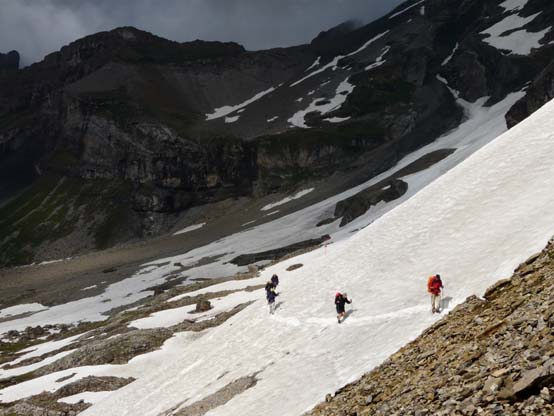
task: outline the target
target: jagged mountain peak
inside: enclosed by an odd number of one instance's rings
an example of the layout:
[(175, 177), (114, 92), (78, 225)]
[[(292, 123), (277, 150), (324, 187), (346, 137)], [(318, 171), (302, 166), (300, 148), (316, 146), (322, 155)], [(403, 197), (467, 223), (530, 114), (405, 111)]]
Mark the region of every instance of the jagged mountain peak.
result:
[[(233, 42), (175, 42), (133, 27), (122, 27), (78, 39), (29, 68), (0, 76), (0, 127), (3, 131), (0, 175), (8, 185), (0, 186), (0, 200), (14, 178), (35, 177), (36, 173), (69, 175), (84, 180), (119, 180), (132, 185), (128, 195), (134, 212), (180, 213), (195, 205), (235, 195), (263, 195), (297, 185), (299, 181), (323, 177), (348, 168), (365, 170), (364, 177), (374, 175), (414, 149), (432, 141), (459, 124), (464, 118), (464, 105), (485, 98), (488, 106), (533, 83), (533, 102), (510, 114), (510, 124), (517, 122), (526, 109), (536, 108), (544, 101), (544, 68), (553, 55), (548, 19), (554, 8), (543, 1), (488, 1), (413, 0), (400, 5), (390, 13), (364, 26), (349, 21), (321, 33), (309, 45), (252, 52)], [(368, 163), (378, 149), (383, 152), (379, 164)], [(22, 174), (8, 175), (15, 168)], [(30, 146), (24, 157), (23, 147)]]
[(60, 67), (69, 66), (75, 66), (87, 62), (99, 61), (103, 63), (109, 60), (127, 62), (168, 64), (173, 63), (180, 63), (202, 59), (222, 59), (238, 55), (245, 52), (245, 48), (235, 42), (197, 41), (180, 43), (157, 36), (149, 32), (132, 27), (121, 27), (115, 29), (90, 35), (75, 41), (55, 52), (47, 56), (43, 62), (47, 65), (54, 63)]

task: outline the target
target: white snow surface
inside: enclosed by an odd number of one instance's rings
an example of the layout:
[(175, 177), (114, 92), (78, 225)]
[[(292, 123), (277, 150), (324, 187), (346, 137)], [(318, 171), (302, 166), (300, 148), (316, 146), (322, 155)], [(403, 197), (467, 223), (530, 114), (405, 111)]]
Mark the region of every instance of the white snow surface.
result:
[[(17, 367), (9, 369), (0, 369), (0, 379), (3, 379), (21, 375), (35, 370), (44, 366), (52, 363), (74, 352), (76, 350), (67, 350), (69, 351), (64, 351), (46, 358), (43, 360), (36, 363), (30, 364), (25, 366)], [(3, 398), (0, 394), (0, 400)]]
[(78, 403), (82, 400), (87, 403), (93, 404), (101, 401), (108, 397), (114, 391), (108, 391), (88, 392), (88, 391), (65, 397), (58, 400), (58, 402), (61, 402), (70, 404), (74, 404)]
[(358, 49), (345, 55), (338, 55), (331, 61), (322, 67), (310, 73), (304, 77), (297, 81), (291, 84), (290, 87), (293, 87), (312, 77), (325, 71), (328, 69), (337, 70), (339, 61), (345, 57), (349, 57), (355, 55), (359, 53), (368, 47), (368, 46), (384, 36), (390, 31), (388, 30), (384, 32), (377, 35), (369, 40)]
[[(7, 365), (15, 365), (23, 361), (31, 358), (38, 357), (51, 352), (59, 350), (71, 344), (76, 340), (85, 335), (86, 334), (80, 334), (73, 336), (69, 337), (56, 341), (52, 341), (46, 342), (29, 347), (19, 352), (24, 354), (12, 361), (7, 363), (2, 364), (1, 369)], [(0, 368), (0, 378), (2, 378), (2, 371)]]
[[(520, 28), (533, 21), (541, 12), (526, 17), (522, 17), (516, 14), (509, 15), (501, 21), (479, 33), (489, 35), (483, 41), (500, 50), (508, 50), (510, 54), (527, 55), (531, 53), (532, 49), (541, 48), (540, 42), (551, 29), (550, 27), (538, 32), (529, 32), (524, 29), (518, 30), (514, 30)], [(504, 36), (503, 34), (510, 31), (514, 31)]]
[(353, 91), (355, 86), (349, 83), (349, 76), (344, 81), (340, 83), (336, 90), (336, 95), (329, 100), (324, 100), (329, 102), (324, 104), (320, 104), (324, 99), (318, 98), (314, 99), (306, 109), (296, 112), (292, 117), (288, 119), (288, 122), (297, 127), (305, 128), (309, 128), (305, 121), (305, 116), (312, 112), (318, 112), (321, 114), (325, 114), (340, 108), (347, 98), (349, 94)]
[(326, 121), (332, 123), (340, 123), (348, 120), (352, 117), (349, 116), (347, 117), (333, 117), (324, 119), (324, 121)]
[(384, 48), (383, 49), (380, 55), (376, 58), (375, 62), (369, 65), (364, 69), (367, 71), (373, 69), (382, 65), (387, 61), (383, 60), (384, 55), (386, 55), (390, 49), (390, 47), (388, 46)]
[(441, 63), (441, 66), (444, 66), (448, 64), (451, 60), (459, 47), (459, 43), (456, 43), (456, 44), (453, 49), (449, 56)]
[[(358, 186), (301, 210), (266, 223), (248, 228), (243, 231), (186, 253), (145, 264), (133, 276), (108, 286), (104, 293), (47, 309), (31, 316), (0, 323), (0, 335), (12, 329), (22, 330), (29, 326), (65, 323), (69, 324), (81, 321), (98, 321), (108, 318), (104, 313), (114, 308), (133, 303), (152, 294), (147, 288), (166, 282), (167, 276), (174, 275), (182, 268), (174, 263), (193, 268), (185, 272), (190, 279), (211, 277), (228, 276), (246, 269), (230, 264), (229, 260), (240, 254), (258, 252), (273, 249), (330, 233), (333, 242), (351, 237), (354, 230), (361, 229), (415, 194), (425, 186), (506, 130), (504, 115), (524, 93), (518, 92), (510, 95), (503, 101), (490, 108), (483, 107), (486, 97), (472, 104), (458, 99), (465, 110), (468, 119), (456, 129), (434, 142), (407, 156), (391, 169)], [(405, 195), (397, 200), (371, 208), (367, 213), (344, 227), (339, 228), (338, 221), (319, 227), (315, 226), (319, 221), (333, 216), (336, 203), (357, 193), (388, 177), (395, 172), (428, 153), (443, 148), (457, 148), (456, 152), (431, 168), (410, 177), (409, 189)], [(200, 266), (193, 266), (203, 258), (219, 256), (216, 262)]]
[(309, 67), (304, 71), (306, 72), (320, 65), (321, 56), (318, 56), (317, 58), (310, 67)]
[(205, 226), (207, 224), (205, 223), (198, 223), (200, 224), (196, 224), (186, 227), (179, 231), (173, 234), (174, 235), (178, 235), (190, 232), (201, 228)]
[[(200, 313), (193, 313), (195, 309), (196, 305), (189, 305), (157, 312), (148, 317), (143, 318), (130, 322), (128, 326), (140, 329), (147, 329), (169, 327), (180, 323), (186, 320), (190, 320), (199, 321), (212, 318), (221, 313), (231, 309), (235, 306), (239, 304), (259, 299), (264, 297), (262, 289), (250, 292), (239, 292), (230, 294), (219, 298), (209, 299), (213, 309)], [(258, 284), (262, 283), (261, 280)]]
[(233, 106), (225, 106), (215, 109), (213, 113), (206, 114), (206, 120), (212, 120), (220, 118), (228, 115), (247, 106), (260, 99), (264, 96), (274, 91), (276, 87), (272, 87), (264, 91), (258, 93), (251, 98), (237, 105)]
[(411, 9), (416, 7), (424, 2), (424, 0), (421, 0), (401, 10), (400, 11), (389, 16), (389, 19), (392, 19), (402, 14)]
[(265, 282), (263, 278), (253, 278), (255, 279), (237, 280), (233, 280), (221, 283), (204, 288), (191, 292), (186, 293), (170, 298), (167, 302), (174, 302), (182, 299), (188, 297), (194, 297), (202, 294), (220, 292), (224, 291), (241, 290), (249, 286), (261, 284)]
[(47, 309), (47, 307), (41, 304), (37, 303), (33, 303), (31, 304), (22, 304), (13, 306), (0, 310), (0, 318), (5, 318), (18, 315), (27, 313), (36, 312)]
[(225, 117), (225, 123), (233, 123), (239, 120), (240, 116), (238, 114), (237, 116), (229, 117)]
[[(551, 161), (554, 150), (554, 103), (548, 103), (529, 118), (488, 144), (415, 195), (352, 236), (267, 269), (262, 277), (279, 273), (282, 305), (274, 316), (270, 316), (262, 299), (235, 316), (224, 324), (198, 335), (178, 334), (166, 342), (161, 350), (136, 358), (117, 372), (117, 366), (84, 367), (67, 371), (134, 374), (137, 381), (113, 393), (84, 412), (83, 416), (157, 415), (171, 408), (189, 405), (215, 392), (237, 378), (257, 373), (258, 384), (209, 412), (206, 416), (255, 415), (299, 415), (322, 400), (324, 396), (373, 368), (439, 318), (430, 313), (425, 287), (426, 276), (439, 271), (443, 276), (451, 308), (472, 294), (482, 294), (490, 284), (511, 274), (514, 268), (531, 254), (541, 250), (554, 232), (554, 165)], [(353, 297), (355, 310), (342, 326), (336, 324), (332, 299), (337, 290), (347, 291)], [(2, 393), (12, 398), (17, 389), (31, 389), (40, 379), (7, 388)], [(284, 270), (291, 264), (300, 262), (305, 266), (289, 274)], [(45, 386), (64, 373), (42, 377)]]
[(507, 0), (502, 3), (499, 6), (505, 9), (506, 12), (513, 11), (517, 11), (522, 9), (525, 7), (529, 0)]
[(307, 189), (301, 190), (290, 196), (286, 197), (279, 201), (269, 204), (268, 204), (261, 208), (262, 211), (267, 211), (272, 209), (275, 207), (283, 205), (293, 200), (299, 199), (308, 194), (312, 192), (315, 188), (311, 188)]

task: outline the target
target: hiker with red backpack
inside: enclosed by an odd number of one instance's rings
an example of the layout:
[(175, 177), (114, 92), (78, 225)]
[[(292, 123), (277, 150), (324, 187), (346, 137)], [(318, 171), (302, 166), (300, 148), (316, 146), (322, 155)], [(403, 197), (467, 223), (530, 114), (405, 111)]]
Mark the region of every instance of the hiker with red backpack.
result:
[(352, 300), (348, 300), (347, 293), (342, 294), (339, 292), (337, 292), (335, 298), (335, 303), (337, 314), (337, 320), (339, 324), (344, 320), (345, 316), (345, 305), (346, 303), (351, 304)]
[(432, 313), (441, 313), (441, 291), (444, 287), (439, 274), (428, 277), (427, 287), (429, 294), (430, 292), (431, 297)]

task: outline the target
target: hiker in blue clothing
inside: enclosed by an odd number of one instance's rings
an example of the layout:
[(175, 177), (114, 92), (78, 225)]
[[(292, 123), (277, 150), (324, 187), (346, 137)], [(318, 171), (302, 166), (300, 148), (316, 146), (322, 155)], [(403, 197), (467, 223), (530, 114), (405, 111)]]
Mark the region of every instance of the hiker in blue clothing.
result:
[(266, 293), (266, 298), (268, 302), (270, 315), (271, 313), (272, 315), (275, 311), (275, 299), (278, 295), (278, 294), (275, 290), (276, 288), (272, 281), (268, 281), (265, 287)]

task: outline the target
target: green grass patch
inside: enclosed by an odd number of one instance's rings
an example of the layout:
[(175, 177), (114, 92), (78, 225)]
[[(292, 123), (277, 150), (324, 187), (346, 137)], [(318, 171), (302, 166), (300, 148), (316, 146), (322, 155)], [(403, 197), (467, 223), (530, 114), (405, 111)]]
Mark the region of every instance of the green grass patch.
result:
[[(80, 220), (94, 231), (98, 226), (101, 232), (96, 244), (101, 248), (114, 241), (116, 235), (120, 235), (130, 220), (129, 210), (130, 186), (120, 181), (95, 180), (87, 181), (75, 178), (64, 178), (54, 175), (42, 177), (22, 194), (0, 209), (0, 265), (11, 266), (33, 263), (34, 250), (43, 243), (60, 239), (74, 232)], [(107, 221), (100, 224), (94, 223), (94, 218), (103, 218)]]

